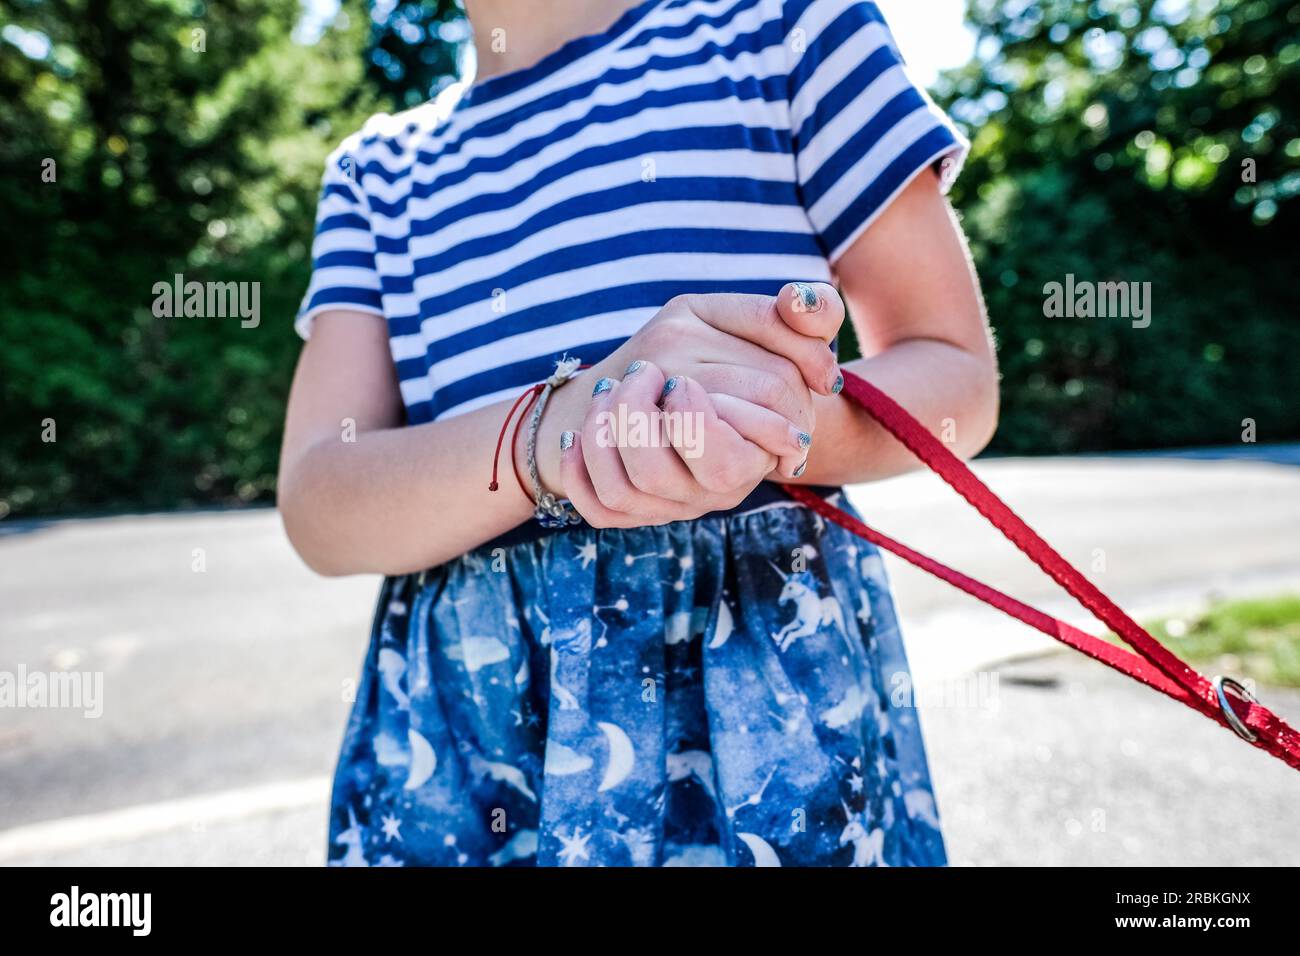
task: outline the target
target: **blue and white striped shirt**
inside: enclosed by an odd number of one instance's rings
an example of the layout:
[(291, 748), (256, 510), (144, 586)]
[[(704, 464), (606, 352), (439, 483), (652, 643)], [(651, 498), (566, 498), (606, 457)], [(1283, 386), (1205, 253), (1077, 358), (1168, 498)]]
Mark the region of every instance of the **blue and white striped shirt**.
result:
[(314, 273), (296, 323), (305, 338), (314, 315), (336, 308), (384, 316), (410, 424), (439, 420), (509, 398), (549, 374), (562, 353), (597, 363), (639, 329), (674, 295), (691, 292), (775, 293), (787, 280), (829, 281), (835, 261), (917, 173), (938, 163), (950, 183), (965, 156), (966, 142), (908, 75), (876, 5), (862, 0), (645, 0), (604, 32), (572, 41), (531, 67), (472, 85), (448, 113), (431, 103), (401, 114), (376, 116), (335, 151), (326, 168), (313, 250)]

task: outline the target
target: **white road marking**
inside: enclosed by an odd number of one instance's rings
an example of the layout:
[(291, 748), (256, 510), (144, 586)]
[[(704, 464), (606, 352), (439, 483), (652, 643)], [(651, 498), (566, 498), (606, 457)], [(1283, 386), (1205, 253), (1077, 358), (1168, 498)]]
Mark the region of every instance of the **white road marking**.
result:
[(134, 806), (101, 813), (68, 817), (21, 826), (0, 832), (0, 862), (38, 854), (46, 856), (91, 846), (127, 842), (173, 830), (199, 827), (318, 805), (324, 807), (328, 801), (330, 782), (325, 776), (235, 789), (191, 797)]

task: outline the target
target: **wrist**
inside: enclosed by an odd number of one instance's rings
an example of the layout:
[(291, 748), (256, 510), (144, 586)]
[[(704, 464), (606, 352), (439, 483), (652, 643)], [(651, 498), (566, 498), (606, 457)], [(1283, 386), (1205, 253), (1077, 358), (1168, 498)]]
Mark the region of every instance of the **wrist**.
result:
[[(535, 454), (538, 476), (543, 494), (548, 492), (561, 499), (566, 498), (560, 468), (560, 437), (563, 431), (580, 429), (582, 420), (580, 401), (583, 389), (581, 382), (587, 376), (581, 376), (552, 391), (539, 421), (536, 434)], [(528, 466), (527, 449), (531, 410), (516, 434), (514, 451), (516, 464), (528, 487), (530, 498), (533, 492)]]

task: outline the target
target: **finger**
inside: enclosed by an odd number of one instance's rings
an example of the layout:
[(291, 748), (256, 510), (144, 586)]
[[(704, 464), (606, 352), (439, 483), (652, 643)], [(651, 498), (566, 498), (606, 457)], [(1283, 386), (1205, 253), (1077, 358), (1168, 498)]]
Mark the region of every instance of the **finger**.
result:
[(697, 371), (698, 379), (709, 394), (723, 393), (763, 407), (782, 416), (801, 431), (814, 435), (816, 423), (815, 410), (810, 392), (801, 380), (797, 380), (792, 388), (783, 378), (760, 369), (725, 363), (707, 363)]
[(653, 362), (638, 360), (630, 364), (618, 389), (613, 410), (618, 417), (619, 439), (617, 443), (624, 469), (633, 487), (646, 494), (677, 503), (690, 503), (699, 499), (701, 490), (691, 473), (667, 440), (663, 427), (663, 412), (658, 406), (666, 381), (664, 374)]
[(636, 526), (643, 523), (630, 515), (612, 511), (601, 503), (588, 473), (583, 455), (581, 434), (568, 430), (561, 435), (560, 473), (566, 497), (587, 523), (596, 528), (624, 528)]
[(697, 381), (683, 376), (675, 376), (666, 383), (662, 406), (666, 414), (665, 426), (675, 448), (698, 483), (721, 507), (730, 508), (741, 501), (776, 467), (777, 457), (755, 444), (744, 439), (728, 424), (719, 418), (707, 393)]
[(797, 332), (830, 343), (837, 335), (845, 318), (844, 303), (837, 290), (828, 283), (793, 282), (784, 286), (776, 298), (777, 311), (784, 322)]
[[(791, 402), (786, 411), (796, 407), (806, 410), (806, 417), (800, 419), (800, 424), (808, 426), (805, 430), (810, 431), (815, 423), (812, 396), (800, 369), (791, 361), (750, 342), (710, 328), (710, 335), (718, 338), (709, 342), (716, 347), (705, 348), (697, 359), (701, 367), (711, 367), (715, 364), (740, 366), (758, 370), (778, 379), (786, 384), (788, 391), (778, 393)], [(711, 387), (706, 374), (695, 373), (708, 392), (727, 391)], [(714, 352), (726, 354), (726, 359), (715, 358)], [(768, 383), (768, 387), (775, 387), (775, 383)]]
[(729, 425), (742, 437), (778, 457), (777, 473), (786, 478), (796, 478), (808, 456), (808, 450), (812, 443), (812, 436), (795, 427), (786, 419), (773, 411), (730, 395), (711, 393), (710, 398), (720, 419)]
[(714, 328), (740, 339), (746, 340), (788, 359), (798, 366), (808, 387), (814, 391), (827, 395), (833, 394), (839, 377), (838, 367), (824, 340), (798, 333), (779, 316), (774, 297), (737, 294), (686, 295), (673, 300), (672, 305), (685, 309)]
[(632, 483), (623, 464), (617, 441), (617, 406), (622, 386), (618, 381), (610, 378), (602, 378), (595, 384), (592, 400), (581, 431), (582, 454), (591, 483), (601, 504), (610, 511), (642, 517), (640, 524), (656, 523), (650, 519), (664, 514), (664, 508), (668, 503), (639, 491)]

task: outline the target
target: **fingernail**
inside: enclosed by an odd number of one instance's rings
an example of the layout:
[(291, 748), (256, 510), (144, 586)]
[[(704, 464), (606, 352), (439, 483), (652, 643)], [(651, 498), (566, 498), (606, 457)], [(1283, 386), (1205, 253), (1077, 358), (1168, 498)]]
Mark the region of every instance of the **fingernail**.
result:
[(801, 449), (805, 449), (809, 448), (812, 442), (812, 437), (810, 434), (800, 431), (797, 435), (797, 441)]
[(634, 374), (644, 367), (645, 363), (641, 360), (636, 360), (627, 367), (625, 371), (625, 377), (630, 376)]
[(803, 311), (812, 312), (818, 311), (821, 306), (821, 300), (815, 289), (807, 283), (794, 282), (794, 290)]
[(661, 394), (661, 401), (677, 388), (681, 381), (680, 377), (675, 376), (668, 379)]
[(561, 451), (566, 451), (572, 448), (575, 440), (575, 433), (572, 431), (563, 431), (560, 437), (560, 445)]
[(844, 386), (844, 377), (842, 373), (837, 375), (836, 380), (831, 389), (831, 394), (839, 394), (842, 390)]
[(793, 473), (793, 478), (800, 478), (804, 473), (807, 466), (807, 458), (796, 469)]
[(611, 390), (615, 384), (614, 379), (607, 377), (602, 377), (594, 386), (592, 394), (593, 397), (602, 394)]

